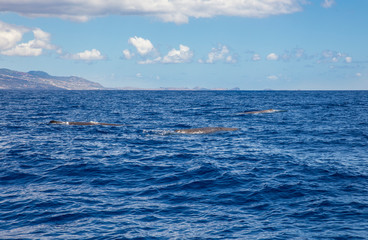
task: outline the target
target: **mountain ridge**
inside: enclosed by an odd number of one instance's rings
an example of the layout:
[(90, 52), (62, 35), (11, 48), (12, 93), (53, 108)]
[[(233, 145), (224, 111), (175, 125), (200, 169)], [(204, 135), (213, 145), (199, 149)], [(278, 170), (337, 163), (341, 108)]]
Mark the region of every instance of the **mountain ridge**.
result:
[(4, 89), (13, 90), (18, 89), (41, 90), (102, 90), (107, 89), (98, 83), (90, 81), (80, 77), (72, 76), (67, 77), (63, 76), (52, 76), (45, 72), (41, 71), (36, 71), (22, 72), (8, 69), (4, 68), (0, 68), (0, 89)]

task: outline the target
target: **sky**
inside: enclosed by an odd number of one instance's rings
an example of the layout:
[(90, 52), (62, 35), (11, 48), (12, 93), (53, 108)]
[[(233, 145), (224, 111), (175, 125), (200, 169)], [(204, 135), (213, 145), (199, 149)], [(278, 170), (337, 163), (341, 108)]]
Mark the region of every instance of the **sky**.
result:
[(243, 90), (368, 90), (368, 0), (57, 0), (0, 0), (0, 67), (25, 72), (33, 70), (43, 71), (55, 76), (79, 76), (111, 88), (128, 87), (153, 89), (162, 87), (189, 88), (231, 89), (237, 87)]

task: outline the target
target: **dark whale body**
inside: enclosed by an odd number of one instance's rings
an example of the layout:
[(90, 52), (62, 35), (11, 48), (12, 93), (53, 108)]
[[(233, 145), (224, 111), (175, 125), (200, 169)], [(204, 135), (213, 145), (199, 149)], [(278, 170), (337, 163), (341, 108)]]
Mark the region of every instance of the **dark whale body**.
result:
[(73, 122), (57, 121), (53, 120), (48, 123), (50, 124), (54, 124), (67, 125), (71, 125), (88, 126), (96, 125), (111, 126), (124, 126), (121, 124), (103, 123), (95, 122)]
[(287, 110), (281, 110), (271, 109), (267, 109), (267, 110), (251, 111), (247, 111), (239, 113), (237, 114), (254, 114), (269, 113), (284, 112)]
[(191, 134), (207, 134), (224, 131), (234, 131), (239, 130), (239, 128), (235, 128), (217, 127), (202, 127), (204, 128), (199, 128), (183, 129), (175, 130), (176, 133)]

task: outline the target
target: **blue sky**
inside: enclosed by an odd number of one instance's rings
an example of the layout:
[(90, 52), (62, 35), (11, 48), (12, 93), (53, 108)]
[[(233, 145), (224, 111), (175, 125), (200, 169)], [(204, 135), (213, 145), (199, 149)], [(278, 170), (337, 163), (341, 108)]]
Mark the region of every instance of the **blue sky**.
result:
[(239, 88), (245, 90), (277, 89), (296, 90), (336, 89), (349, 90), (353, 89), (368, 90), (368, 13), (368, 0), (362, 0), (166, 0), (61, 0), (57, 1), (45, 0), (0, 0), (0, 68), (7, 68), (20, 71), (41, 70), (57, 76), (79, 76), (99, 83), (106, 87), (126, 87), (149, 88), (170, 87)]

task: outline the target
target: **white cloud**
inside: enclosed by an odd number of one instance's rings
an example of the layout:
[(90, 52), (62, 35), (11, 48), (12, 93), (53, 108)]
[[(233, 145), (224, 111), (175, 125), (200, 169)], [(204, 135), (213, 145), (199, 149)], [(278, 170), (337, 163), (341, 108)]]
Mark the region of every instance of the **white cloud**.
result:
[(267, 77), (267, 79), (272, 80), (278, 80), (279, 77), (275, 75), (271, 75)]
[[(0, 21), (0, 53), (4, 55), (13, 56), (38, 56), (43, 54), (44, 50), (54, 50), (58, 53), (61, 54), (61, 49), (51, 44), (51, 35), (38, 28), (32, 29), (14, 25), (11, 25)], [(33, 33), (34, 39), (29, 41), (25, 43), (19, 43), (22, 39), (24, 34), (32, 31)]]
[(4, 50), (9, 49), (15, 47), (18, 42), (21, 41), (24, 33), (29, 31), (29, 29), (22, 27), (5, 23), (0, 21), (0, 50)]
[(16, 0), (0, 0), (0, 11), (5, 12), (14, 12), (23, 15), (33, 17), (58, 17), (64, 19), (69, 19), (79, 21), (86, 21), (92, 17), (111, 15), (130, 15), (153, 16), (167, 22), (186, 23), (190, 17), (199, 18), (209, 18), (219, 16), (232, 16), (257, 18), (278, 15), (295, 13), (302, 10), (302, 4), (306, 4), (306, 0), (229, 0), (225, 1), (221, 0), (154, 0), (123, 0), (92, 0), (60, 0), (56, 1), (44, 0)]
[(193, 53), (188, 46), (180, 45), (179, 48), (179, 50), (173, 49), (170, 51), (168, 53), (161, 61), (163, 62), (161, 63), (183, 63), (190, 62), (193, 56)]
[(268, 60), (278, 60), (279, 56), (278, 55), (274, 53), (270, 53), (266, 58)]
[(31, 41), (27, 43), (23, 43), (19, 44), (13, 48), (3, 51), (2, 52), (3, 55), (12, 56), (39, 56), (41, 55), (43, 51), (42, 48), (36, 48), (31, 45), (33, 45)]
[(34, 30), (33, 31), (35, 39), (32, 46), (44, 49), (51, 50), (58, 48), (50, 43), (51, 37), (51, 36), (49, 33), (45, 32), (38, 28), (37, 28)]
[[(236, 61), (233, 56), (230, 55), (230, 52), (227, 46), (221, 46), (221, 45), (217, 48), (212, 48), (211, 52), (208, 55), (208, 57), (206, 61), (204, 62), (209, 63), (213, 63), (219, 61), (224, 61), (228, 63), (235, 63)], [(198, 62), (203, 62), (203, 60), (201, 60)]]
[(128, 43), (132, 44), (137, 50), (140, 55), (145, 55), (153, 51), (154, 50), (154, 46), (153, 45), (150, 41), (150, 40), (135, 36), (135, 37), (130, 38), (128, 41)]
[[(132, 44), (135, 48), (140, 58), (137, 62), (139, 64), (144, 64), (167, 63), (183, 63), (190, 62), (193, 56), (193, 52), (187, 46), (180, 44), (179, 46), (179, 50), (175, 49), (170, 50), (163, 58), (161, 55), (154, 47), (150, 40), (135, 36), (128, 39), (128, 43)], [(126, 59), (130, 59), (136, 55), (135, 53), (127, 49), (123, 50), (123, 54)]]
[(345, 58), (345, 62), (347, 63), (351, 63), (352, 61), (352, 57), (348, 57), (350, 56), (346, 57)]
[(98, 60), (102, 60), (106, 58), (102, 55), (101, 55), (100, 51), (96, 49), (91, 49), (93, 50), (86, 50), (83, 52), (78, 53), (70, 55), (67, 55), (66, 58), (68, 58), (76, 60), (93, 61)]
[(361, 77), (362, 75), (362, 74), (358, 72), (359, 73), (356, 73), (357, 78), (358, 77)]
[(123, 49), (123, 54), (125, 58), (129, 60), (130, 59), (136, 54), (132, 53), (127, 49), (125, 49), (124, 51)]
[(330, 8), (335, 4), (335, 0), (325, 0), (321, 3), (322, 7), (326, 8)]
[(233, 56), (227, 56), (226, 58), (226, 62), (229, 63), (236, 63), (237, 62), (236, 58), (235, 60)]
[(228, 48), (225, 46), (221, 46), (223, 47), (216, 48), (212, 48), (211, 52), (208, 55), (208, 59), (205, 61), (208, 63), (212, 63), (216, 61), (221, 60), (225, 57), (224, 56), (228, 54), (229, 52)]

